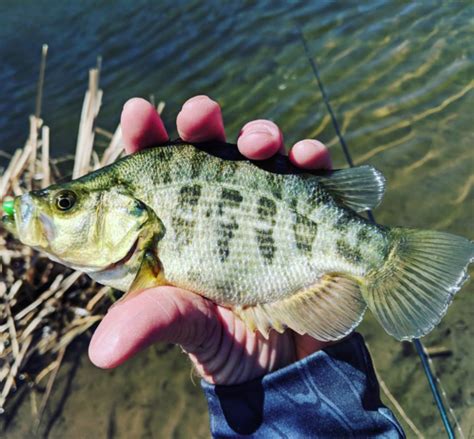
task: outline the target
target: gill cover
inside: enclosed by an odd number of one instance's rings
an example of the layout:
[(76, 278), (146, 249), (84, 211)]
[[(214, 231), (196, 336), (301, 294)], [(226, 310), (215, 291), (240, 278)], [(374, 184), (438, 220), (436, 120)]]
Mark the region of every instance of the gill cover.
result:
[(103, 268), (124, 258), (127, 254), (136, 244), (141, 231), (146, 223), (151, 221), (153, 213), (145, 204), (119, 189), (114, 189), (101, 192), (97, 207), (95, 225), (91, 229), (91, 234), (89, 238), (89, 248), (91, 252), (90, 256), (93, 261), (95, 253), (97, 256), (95, 265)]
[(86, 272), (102, 270), (126, 257), (136, 243), (143, 227), (150, 219), (152, 212), (140, 201), (136, 199), (121, 188), (88, 191), (77, 185), (72, 184), (59, 187), (52, 187), (40, 192), (32, 192), (22, 196), (17, 202), (19, 207), (15, 209), (16, 226), (21, 241), (46, 252), (54, 259), (64, 264)]

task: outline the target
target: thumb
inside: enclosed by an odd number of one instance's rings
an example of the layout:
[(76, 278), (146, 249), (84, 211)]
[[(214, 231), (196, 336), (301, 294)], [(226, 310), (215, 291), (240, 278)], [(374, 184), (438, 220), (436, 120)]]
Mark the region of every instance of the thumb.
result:
[(118, 303), (110, 309), (93, 335), (89, 348), (89, 357), (96, 366), (103, 368), (112, 368), (118, 366), (131, 357), (154, 342), (167, 342), (185, 345), (187, 349), (201, 345), (215, 330), (219, 322), (215, 312), (215, 304), (193, 293), (173, 287), (159, 287), (146, 290), (131, 299)]

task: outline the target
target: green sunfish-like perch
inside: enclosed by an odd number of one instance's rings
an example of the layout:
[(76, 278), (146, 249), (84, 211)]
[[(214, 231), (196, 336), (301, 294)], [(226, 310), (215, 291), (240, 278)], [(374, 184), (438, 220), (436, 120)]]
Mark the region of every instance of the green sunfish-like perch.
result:
[(97, 281), (133, 295), (145, 288), (160, 285), (172, 285), (190, 290), (232, 310), (251, 328), (267, 336), (271, 329), (281, 332), (288, 328), (324, 341), (341, 339), (359, 324), (368, 306), (388, 333), (401, 340), (424, 336), (439, 323), (453, 297), (467, 278), (467, 266), (474, 256), (474, 244), (467, 239), (443, 232), (384, 227), (372, 223), (356, 213), (377, 207), (384, 193), (384, 177), (371, 166), (315, 173), (294, 169), (286, 157), (278, 156), (262, 162), (251, 162), (239, 154), (235, 146), (224, 144), (187, 144), (179, 141), (139, 152), (76, 180), (28, 193), (4, 204), (3, 224), (25, 244), (47, 253), (51, 259), (86, 273)]

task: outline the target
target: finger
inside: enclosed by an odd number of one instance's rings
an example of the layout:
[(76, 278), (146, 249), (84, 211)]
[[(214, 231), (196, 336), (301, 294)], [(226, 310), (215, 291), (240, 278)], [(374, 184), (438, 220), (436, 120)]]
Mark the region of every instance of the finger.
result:
[(311, 139), (306, 139), (296, 143), (291, 149), (289, 153), (289, 158), (292, 163), (297, 166), (304, 169), (332, 169), (332, 164), (330, 154), (328, 148), (319, 141)]
[(141, 98), (134, 98), (127, 101), (123, 108), (121, 116), (121, 122), (122, 136), (125, 146), (126, 153), (133, 153), (139, 150), (156, 144), (165, 142), (168, 138), (168, 134), (160, 117), (155, 108), (147, 101)]
[(204, 95), (200, 95), (191, 98), (184, 103), (182, 108), (177, 117), (177, 131), (182, 139), (189, 142), (200, 142), (212, 140), (225, 141), (225, 133), (223, 119), (221, 109), (217, 102)]
[(119, 303), (110, 309), (93, 335), (89, 348), (89, 357), (96, 366), (103, 368), (111, 368), (119, 365), (152, 343), (162, 341), (181, 344), (189, 347), (200, 346), (212, 331), (216, 332), (215, 327), (218, 323), (213, 304), (199, 296), (186, 291), (171, 287), (161, 287), (147, 290), (128, 300)]
[(240, 152), (248, 158), (255, 160), (261, 160), (269, 158), (278, 152), (284, 153), (283, 136), (281, 131), (277, 125), (273, 122), (268, 120), (255, 120), (246, 124), (242, 129), (237, 140), (237, 144)]

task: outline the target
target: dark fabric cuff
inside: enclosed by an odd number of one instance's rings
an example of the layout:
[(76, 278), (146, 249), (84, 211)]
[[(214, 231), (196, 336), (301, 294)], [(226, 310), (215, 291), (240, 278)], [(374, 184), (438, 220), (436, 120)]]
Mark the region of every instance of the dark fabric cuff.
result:
[(204, 381), (201, 383), (208, 401), (212, 437), (297, 437), (338, 438), (361, 437), (396, 438), (405, 437), (403, 431), (390, 410), (381, 403), (379, 389), (370, 357), (361, 335), (354, 333), (346, 339), (332, 346), (328, 347), (286, 367), (249, 382), (234, 386), (212, 385)]

